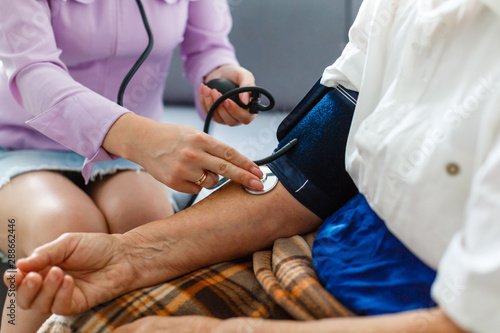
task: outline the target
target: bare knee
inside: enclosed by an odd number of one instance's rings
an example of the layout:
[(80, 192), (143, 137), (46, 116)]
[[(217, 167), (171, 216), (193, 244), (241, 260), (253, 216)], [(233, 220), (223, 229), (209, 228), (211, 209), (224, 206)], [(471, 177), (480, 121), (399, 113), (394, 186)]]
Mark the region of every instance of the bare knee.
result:
[(64, 233), (75, 232), (99, 232), (108, 233), (107, 224), (104, 217), (96, 207), (86, 207), (77, 205), (72, 207), (65, 206), (63, 203), (51, 205), (43, 208), (38, 208), (39, 212), (32, 221), (16, 221), (21, 232), (19, 237), (20, 251), (19, 255), (24, 256), (28, 255), (35, 249), (40, 246), (56, 239)]
[[(0, 219), (4, 221), (8, 219), (15, 219), (16, 253), (18, 257), (23, 257), (29, 254), (37, 247), (53, 240), (67, 232), (107, 232), (107, 225), (104, 217), (89, 196), (65, 177), (58, 173), (47, 171), (36, 171), (17, 176), (0, 190)], [(3, 243), (4, 235), (0, 234)]]
[(173, 214), (173, 209), (169, 201), (164, 197), (155, 195), (151, 193), (141, 193), (136, 196), (117, 196), (110, 199), (105, 208), (105, 214), (110, 233), (124, 233), (130, 230), (147, 223), (167, 217)]
[(89, 194), (104, 215), (111, 233), (123, 233), (146, 223), (167, 217), (173, 214), (173, 209), (168, 197), (168, 190), (165, 185), (161, 184), (146, 172), (124, 171), (108, 177), (99, 182), (94, 184), (89, 190)]

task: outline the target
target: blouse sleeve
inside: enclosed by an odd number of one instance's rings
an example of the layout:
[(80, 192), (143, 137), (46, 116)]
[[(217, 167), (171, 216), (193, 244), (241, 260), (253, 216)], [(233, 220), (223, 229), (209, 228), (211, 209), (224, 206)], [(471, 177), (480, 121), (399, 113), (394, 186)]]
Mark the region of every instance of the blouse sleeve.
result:
[(51, 23), (50, 9), (47, 1), (33, 0), (14, 1), (10, 0), (0, 0), (0, 58), (4, 65), (9, 81), (10, 91), (19, 104), (35, 117), (27, 122), (31, 126), (43, 134), (86, 158), (83, 169), (84, 176), (87, 182), (94, 162), (118, 158), (107, 153), (101, 146), (105, 136), (111, 126), (120, 116), (129, 111), (78, 83), (70, 76), (65, 65), (60, 59), (61, 51), (57, 47)]
[(442, 259), (438, 268), (438, 274), (432, 289), (433, 297), (442, 309), (457, 323), (467, 330), (473, 332), (492, 333), (497, 332), (500, 325), (500, 181), (498, 174), (500, 167), (500, 138), (498, 138), (494, 147), (475, 175), (466, 209), (465, 225), (453, 238)]
[(394, 9), (389, 8), (391, 1), (387, 1), (365, 0), (361, 5), (357, 16), (349, 31), (349, 40), (340, 57), (330, 66), (326, 68), (323, 74), (321, 82), (324, 86), (333, 87), (339, 84), (351, 90), (360, 91), (360, 89), (368, 45), (369, 37), (372, 32), (374, 22), (377, 12), (393, 11)]
[(199, 115), (203, 118), (206, 116), (199, 102), (198, 93), (198, 89), (205, 76), (218, 67), (222, 65), (232, 64), (238, 65), (234, 49), (229, 40), (228, 35), (232, 27), (232, 20), (229, 7), (226, 0), (205, 0), (203, 1), (191, 1), (189, 5), (189, 16), (183, 42), (181, 45), (181, 55), (184, 61), (186, 77), (194, 87), (196, 105)]

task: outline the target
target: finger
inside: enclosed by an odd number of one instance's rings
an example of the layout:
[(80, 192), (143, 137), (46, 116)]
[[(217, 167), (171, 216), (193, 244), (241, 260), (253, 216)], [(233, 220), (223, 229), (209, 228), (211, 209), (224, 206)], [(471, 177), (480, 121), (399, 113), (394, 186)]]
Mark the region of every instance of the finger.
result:
[(14, 286), (14, 288), (17, 288), (22, 282), (25, 276), (25, 274), (21, 271), (18, 269), (14, 269), (16, 270), (9, 270), (5, 271), (3, 277), (3, 281), (4, 283), (7, 287), (12, 289), (11, 286)]
[[(217, 160), (218, 163), (228, 162), (238, 168), (240, 168), (254, 175), (259, 181), (263, 176), (263, 174), (259, 167), (252, 161), (232, 147), (226, 144), (211, 137), (211, 139), (205, 149), (208, 154), (219, 158), (224, 161)], [(207, 168), (207, 170), (214, 172), (223, 176), (224, 169), (227, 167), (225, 164), (221, 164), (215, 170)], [(205, 165), (206, 161), (201, 161), (200, 165)], [(202, 158), (207, 157), (202, 155)]]
[(219, 180), (219, 176), (214, 173), (209, 171), (205, 171), (207, 175), (207, 179), (200, 185), (196, 185), (195, 183), (199, 178), (195, 180), (191, 181), (187, 180), (181, 180), (177, 179), (177, 180), (171, 183), (171, 187), (175, 188), (176, 190), (184, 193), (195, 194), (199, 193), (203, 188), (209, 189), (217, 185)]
[[(202, 177), (201, 177), (200, 177), (195, 181), (192, 182), (201, 188), (211, 188), (215, 186), (218, 182), (219, 181), (219, 177), (218, 175), (214, 173), (209, 171), (203, 170), (203, 171)], [(202, 182), (200, 184), (196, 184), (201, 178)], [(204, 181), (202, 178), (203, 177), (205, 177)]]
[(64, 277), (63, 271), (58, 267), (53, 267), (49, 272), (45, 278), (42, 286), (37, 296), (34, 300), (31, 305), (31, 309), (37, 310), (40, 314), (50, 314), (51, 312), (52, 304), (55, 298), (55, 296), (61, 285)]
[(66, 274), (63, 279), (60, 288), (55, 297), (52, 305), (51, 312), (60, 315), (67, 315), (71, 314), (74, 307), (72, 298), (74, 290), (74, 281), (72, 277)]
[[(239, 122), (233, 117), (231, 115), (223, 106), (225, 103), (222, 104), (222, 105), (218, 107), (216, 112), (222, 120), (222, 123), (226, 124), (230, 126), (235, 126), (239, 124)], [(214, 102), (222, 96), (222, 94), (215, 89), (212, 89), (211, 92), (212, 98)]]
[(215, 186), (216, 186), (219, 181), (219, 176), (216, 174), (212, 172), (208, 171), (206, 171), (207, 173), (207, 178), (206, 180), (201, 186), (205, 188), (209, 189)]
[[(199, 97), (200, 103), (204, 110), (207, 115), (214, 102), (212, 96), (211, 89), (207, 86), (205, 84), (201, 84), (200, 86)], [(221, 124), (225, 124), (221, 117), (219, 116), (217, 112), (215, 112), (212, 117), (212, 120), (216, 122)]]
[(245, 92), (240, 94), (239, 95), (240, 101), (244, 104), (248, 106), (248, 105), (250, 101), (250, 94), (249, 92)]
[(224, 125), (226, 124), (219, 114), (218, 112), (215, 112), (212, 118), (212, 120), (219, 124), (223, 124)]
[[(254, 86), (255, 86), (255, 79), (253, 75), (253, 74), (246, 70), (243, 70), (239, 76), (239, 82), (236, 83), (241, 87)], [(240, 93), (239, 96), (240, 99), (243, 104), (248, 105), (251, 97), (249, 92), (243, 92), (245, 93)]]
[(168, 183), (169, 184), (168, 186), (176, 190), (177, 191), (189, 194), (197, 194), (201, 191), (202, 187), (195, 184), (192, 181), (178, 178), (176, 177), (174, 180)]
[(227, 113), (228, 112), (238, 123), (239, 124), (248, 124), (255, 119), (256, 115), (249, 112), (249, 110), (239, 107), (235, 102), (231, 100), (228, 100), (223, 103), (223, 105)]
[[(232, 147), (217, 139), (205, 133), (199, 133), (196, 139), (196, 145), (203, 154), (189, 152), (184, 155), (192, 161), (196, 158), (196, 164), (204, 166), (206, 170), (211, 171), (217, 174), (221, 175), (228, 163), (224, 163), (214, 168), (214, 163), (222, 161), (212, 159), (214, 156), (224, 160), (223, 162), (227, 162), (256, 176), (260, 180), (264, 175), (258, 166), (245, 156)], [(206, 167), (208, 165), (211, 167)]]
[(222, 123), (232, 127), (236, 126), (241, 124), (241, 122), (236, 119), (225, 107), (224, 105), (229, 105), (225, 102), (229, 102), (227, 101), (226, 101), (217, 109), (216, 114), (222, 119)]
[(42, 278), (39, 274), (31, 272), (32, 273), (28, 273), (22, 282), (19, 287), (16, 299), (18, 303), (21, 308), (26, 310), (30, 309), (33, 301), (37, 295), (41, 287), (43, 282)]
[(201, 105), (206, 113), (209, 111), (211, 104), (210, 105), (211, 99), (211, 95), (210, 88), (204, 84), (203, 83), (200, 85), (199, 92), (199, 100)]
[(246, 69), (242, 67), (235, 67), (231, 73), (232, 73), (232, 77), (231, 79), (239, 86), (254, 86), (255, 84), (255, 78), (251, 72)]
[[(207, 98), (203, 97), (200, 101), (201, 104), (207, 114), (213, 104), (212, 99), (212, 97), (211, 96)], [(221, 124), (225, 124), (225, 123), (222, 119), (217, 112), (214, 112), (211, 120)]]
[(37, 248), (29, 257), (21, 259), (17, 262), (17, 267), (25, 272), (29, 272), (33, 271), (37, 272), (45, 269), (50, 266), (58, 265), (66, 259), (67, 255), (73, 251), (74, 247), (72, 245), (73, 237), (67, 235), (58, 238), (54, 241)]
[[(231, 116), (224, 107), (224, 103), (225, 105), (227, 100), (221, 104), (216, 110), (213, 115), (213, 120), (218, 123), (231, 126), (235, 126), (239, 124), (238, 121)], [(217, 95), (221, 94), (216, 91), (211, 94), (216, 95)], [(214, 96), (212, 96), (212, 101), (214, 98)]]
[[(244, 169), (232, 163), (227, 159), (225, 159), (218, 157), (213, 156), (208, 158), (204, 162), (207, 167), (207, 169), (211, 171), (233, 180), (243, 185), (253, 189), (259, 191), (263, 190), (263, 184), (257, 176), (251, 172)], [(252, 166), (251, 170), (254, 171)]]

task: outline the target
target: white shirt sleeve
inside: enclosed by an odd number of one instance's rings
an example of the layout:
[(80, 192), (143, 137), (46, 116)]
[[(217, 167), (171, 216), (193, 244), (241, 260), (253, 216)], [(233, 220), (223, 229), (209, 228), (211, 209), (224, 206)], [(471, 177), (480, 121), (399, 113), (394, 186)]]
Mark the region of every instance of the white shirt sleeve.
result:
[(371, 26), (373, 22), (375, 14), (379, 5), (379, 1), (373, 0), (364, 0), (360, 8), (357, 17), (349, 32), (349, 41), (339, 58), (330, 66), (325, 69), (322, 77), (321, 84), (329, 87), (333, 87), (340, 84), (349, 89), (359, 91), (366, 58), (366, 54)]
[(464, 227), (454, 236), (441, 261), (438, 270), (438, 275), (432, 289), (433, 298), (446, 313), (458, 324), (464, 328), (473, 332), (489, 333), (498, 332), (500, 325), (500, 181), (499, 173), (500, 167), (500, 138), (496, 138), (496, 144), (478, 170), (473, 181), (466, 210), (466, 221)]

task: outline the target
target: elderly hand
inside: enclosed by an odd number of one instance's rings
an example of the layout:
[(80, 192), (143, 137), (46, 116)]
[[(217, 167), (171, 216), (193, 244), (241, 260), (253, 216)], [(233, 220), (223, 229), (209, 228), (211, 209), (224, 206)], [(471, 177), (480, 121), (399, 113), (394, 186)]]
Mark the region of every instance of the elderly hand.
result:
[[(66, 234), (54, 241), (36, 249), (30, 257), (17, 261), (18, 271), (15, 275), (17, 290), (17, 302), (22, 309), (32, 309), (42, 314), (49, 314), (54, 313), (62, 315), (75, 314), (112, 299), (126, 292), (136, 289), (136, 272), (126, 258), (126, 252), (116, 235), (100, 234)], [(4, 274), (4, 281), (13, 274)]]
[[(255, 118), (256, 114), (250, 114), (248, 110), (241, 108), (233, 101), (228, 99), (220, 106), (214, 114), (213, 120), (219, 123), (234, 126), (241, 124), (248, 124)], [(206, 76), (205, 81), (207, 82), (216, 78), (224, 78), (232, 81), (241, 87), (246, 86), (255, 86), (255, 80), (253, 74), (247, 70), (239, 66), (231, 65), (225, 65), (220, 67), (219, 67)], [(207, 113), (215, 102), (222, 94), (215, 89), (211, 89), (202, 83), (199, 92), (199, 100), (204, 109)], [(248, 104), (250, 100), (250, 93), (243, 93), (238, 96), (244, 104)]]

